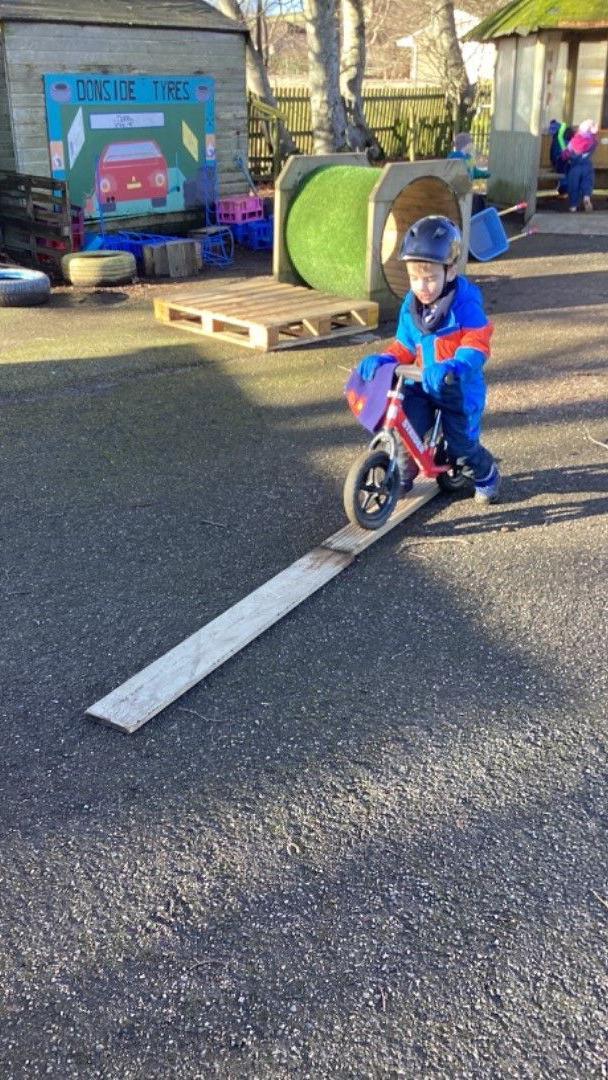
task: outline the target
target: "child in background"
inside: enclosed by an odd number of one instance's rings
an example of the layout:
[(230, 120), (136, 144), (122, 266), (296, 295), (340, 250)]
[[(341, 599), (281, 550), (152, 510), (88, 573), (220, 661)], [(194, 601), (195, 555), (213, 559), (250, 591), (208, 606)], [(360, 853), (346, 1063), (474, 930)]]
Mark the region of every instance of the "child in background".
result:
[(557, 186), (557, 194), (561, 197), (567, 197), (567, 174), (569, 167), (568, 161), (564, 154), (567, 144), (574, 134), (574, 128), (570, 127), (564, 122), (554, 119), (550, 121), (548, 131), (551, 136), (551, 141), (549, 153), (551, 164), (560, 177)]
[[(408, 419), (420, 438), (431, 428), (436, 408), (441, 407), (443, 428), (449, 459), (463, 467), (463, 472), (474, 479), (476, 502), (489, 505), (497, 500), (501, 478), (493, 456), (480, 442), (481, 421), (485, 406), (486, 390), (483, 369), (487, 358), (493, 328), (485, 313), (479, 289), (465, 277), (457, 274), (456, 267), (462, 251), (462, 236), (457, 226), (445, 216), (430, 215), (414, 223), (406, 234), (399, 257), (406, 262), (411, 287), (402, 304), (395, 341), (382, 353), (368, 355), (358, 364), (357, 373), (363, 381), (371, 381), (379, 367), (385, 364), (415, 364), (422, 368), (422, 383), (405, 384), (403, 406)], [(400, 466), (401, 494), (411, 489), (419, 469), (412, 458)]]
[(563, 152), (563, 156), (569, 163), (567, 182), (569, 205), (570, 212), (577, 212), (582, 199), (584, 210), (588, 212), (593, 210), (591, 198), (594, 186), (594, 172), (592, 160), (592, 156), (598, 144), (597, 132), (599, 127), (590, 118), (580, 124), (577, 131), (570, 140)]
[[(480, 179), (487, 179), (490, 175), (487, 169), (477, 166), (477, 153), (470, 132), (459, 132), (454, 136), (453, 149), (448, 155), (448, 159), (459, 159), (464, 160), (471, 180)], [(475, 214), (486, 208), (486, 200), (484, 195), (474, 191), (472, 211)]]

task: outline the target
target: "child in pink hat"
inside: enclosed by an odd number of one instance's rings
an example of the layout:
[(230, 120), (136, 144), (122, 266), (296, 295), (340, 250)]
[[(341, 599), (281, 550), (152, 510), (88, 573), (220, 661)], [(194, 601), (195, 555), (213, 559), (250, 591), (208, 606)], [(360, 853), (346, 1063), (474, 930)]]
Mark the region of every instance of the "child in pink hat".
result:
[(592, 160), (592, 156), (598, 144), (598, 125), (590, 119), (586, 119), (581, 123), (563, 151), (563, 157), (569, 161), (569, 170), (567, 176), (569, 207), (570, 212), (577, 212), (582, 199), (585, 212), (593, 209), (591, 198), (594, 186), (594, 172)]

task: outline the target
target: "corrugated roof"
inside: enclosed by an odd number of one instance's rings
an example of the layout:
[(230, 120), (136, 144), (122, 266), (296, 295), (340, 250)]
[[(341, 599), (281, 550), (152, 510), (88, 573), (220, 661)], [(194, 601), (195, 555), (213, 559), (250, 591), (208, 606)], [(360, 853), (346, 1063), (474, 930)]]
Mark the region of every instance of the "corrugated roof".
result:
[(245, 27), (224, 15), (203, 0), (78, 0), (74, 3), (67, 0), (0, 0), (0, 21), (67, 22), (81, 24), (136, 26), (198, 30), (211, 30), (236, 33), (246, 33)]
[(528, 35), (542, 30), (569, 29), (579, 30), (608, 28), (608, 0), (514, 0), (484, 19), (465, 36), (464, 40), (473, 41), (490, 41), (498, 37), (516, 35)]

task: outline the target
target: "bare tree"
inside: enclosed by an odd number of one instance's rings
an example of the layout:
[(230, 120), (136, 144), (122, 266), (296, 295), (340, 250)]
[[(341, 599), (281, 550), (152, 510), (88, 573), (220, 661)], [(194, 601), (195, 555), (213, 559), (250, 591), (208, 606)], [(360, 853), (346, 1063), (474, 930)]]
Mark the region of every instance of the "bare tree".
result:
[(339, 66), (339, 33), (335, 0), (304, 0), (309, 67), (309, 79), (314, 153), (321, 154), (340, 152), (348, 149), (346, 134), (346, 113), (340, 91)]
[(367, 150), (371, 160), (379, 160), (384, 154), (375, 136), (367, 124), (364, 113), (362, 95), (362, 87), (366, 58), (366, 42), (364, 0), (341, 0), (342, 30), (341, 62), (340, 67), (340, 88), (346, 114), (346, 140), (351, 150)]
[(441, 65), (441, 74), (446, 90), (446, 97), (452, 108), (455, 128), (460, 127), (464, 115), (471, 108), (474, 96), (474, 88), (469, 81), (456, 31), (454, 11), (454, 0), (433, 0), (430, 27), (430, 31), (434, 44), (434, 51)]
[[(276, 109), (277, 103), (271, 88), (266, 65), (261, 52), (256, 48), (249, 33), (246, 44), (246, 70), (247, 86), (249, 90), (267, 104)], [(294, 153), (298, 153), (298, 148), (283, 121), (279, 118), (278, 127), (279, 149), (282, 158)], [(246, 22), (238, 0), (216, 0), (217, 7), (225, 15), (241, 23)], [(268, 134), (269, 142), (272, 142), (272, 133), (269, 126)], [(256, 19), (259, 14), (256, 8)]]

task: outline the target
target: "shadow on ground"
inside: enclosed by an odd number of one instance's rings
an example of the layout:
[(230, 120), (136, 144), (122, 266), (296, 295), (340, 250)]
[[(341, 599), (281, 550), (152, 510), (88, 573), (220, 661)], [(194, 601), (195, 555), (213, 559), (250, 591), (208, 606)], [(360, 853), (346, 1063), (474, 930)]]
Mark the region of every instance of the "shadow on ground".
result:
[[(540, 524), (580, 526), (606, 507), (603, 464), (516, 470), (507, 483), (507, 503), (482, 518), (471, 505), (436, 502), (131, 739), (83, 719), (87, 706), (343, 525), (340, 484), (360, 435), (345, 418), (337, 359), (332, 349), (212, 361), (203, 345), (171, 340), (157, 352), (156, 369), (129, 373), (128, 355), (107, 356), (102, 378), (82, 361), (55, 361), (30, 389), (5, 391), (0, 518), (3, 556), (2, 789), (8, 813), (1, 859), (10, 885), (0, 918), (7, 1016), (0, 1042), (10, 1076), (33, 1075), (51, 1065), (62, 1077), (107, 1075), (119, 1065), (123, 1077), (218, 1076), (508, 1075), (514, 1064), (551, 1077), (599, 1067), (602, 1053), (601, 903), (605, 865), (598, 848), (607, 744), (598, 731), (597, 650), (564, 660), (562, 626), (579, 604), (576, 560), (553, 559), (536, 538)], [(546, 409), (517, 419), (529, 454)], [(422, 559), (409, 555), (406, 542), (475, 538), (472, 544), (437, 544)], [(565, 425), (597, 416), (593, 401), (560, 413)], [(593, 633), (594, 606), (578, 612), (573, 634)]]

